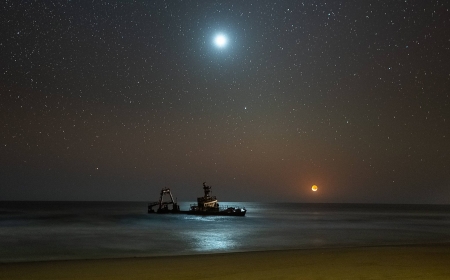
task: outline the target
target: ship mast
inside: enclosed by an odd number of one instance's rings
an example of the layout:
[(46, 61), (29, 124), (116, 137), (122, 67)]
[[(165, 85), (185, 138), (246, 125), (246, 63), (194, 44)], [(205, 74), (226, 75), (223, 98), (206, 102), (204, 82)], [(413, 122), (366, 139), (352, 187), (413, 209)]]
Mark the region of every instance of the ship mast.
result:
[(203, 181), (204, 197), (205, 199), (210, 197), (210, 195), (209, 195), (211, 191), (211, 186), (207, 186), (205, 181), (204, 183)]

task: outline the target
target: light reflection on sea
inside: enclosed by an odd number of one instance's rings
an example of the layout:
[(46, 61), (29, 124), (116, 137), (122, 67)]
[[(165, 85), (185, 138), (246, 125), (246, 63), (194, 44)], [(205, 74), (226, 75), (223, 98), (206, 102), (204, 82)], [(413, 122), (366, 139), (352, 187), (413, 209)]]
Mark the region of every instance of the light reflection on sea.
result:
[[(238, 203), (239, 206), (245, 206), (248, 211), (246, 217), (225, 217), (159, 214), (147, 214), (147, 204), (142, 202), (72, 202), (66, 203), (42, 202), (38, 203), (0, 202), (0, 262), (47, 260), (58, 259), (75, 259), (155, 256), (243, 251), (352, 246), (369, 246), (450, 242), (450, 206), (434, 205), (377, 205), (331, 204), (256, 203)], [(188, 209), (189, 203), (180, 204), (182, 209)], [(232, 205), (237, 203), (221, 203)]]

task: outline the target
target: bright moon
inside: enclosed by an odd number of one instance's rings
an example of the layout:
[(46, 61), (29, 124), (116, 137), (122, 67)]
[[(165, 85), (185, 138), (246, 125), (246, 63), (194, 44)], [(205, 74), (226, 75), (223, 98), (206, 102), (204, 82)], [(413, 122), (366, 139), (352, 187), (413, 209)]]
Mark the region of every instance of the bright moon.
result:
[(313, 185), (312, 187), (312, 191), (314, 191), (314, 192), (318, 190), (318, 189), (317, 185)]
[(214, 42), (217, 47), (221, 48), (225, 46), (226, 46), (227, 42), (227, 38), (222, 34), (220, 34), (215, 37)]

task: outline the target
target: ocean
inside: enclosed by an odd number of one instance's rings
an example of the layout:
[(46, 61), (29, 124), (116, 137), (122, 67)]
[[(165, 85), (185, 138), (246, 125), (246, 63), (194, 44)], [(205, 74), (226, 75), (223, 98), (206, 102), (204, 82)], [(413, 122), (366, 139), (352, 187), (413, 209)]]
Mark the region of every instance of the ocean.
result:
[[(224, 217), (165, 214), (147, 214), (147, 202), (8, 202), (2, 201), (0, 205), (0, 262), (16, 262), (54, 260), (138, 257), (222, 253), (233, 252), (273, 250), (324, 248), (446, 243), (450, 242), (450, 205), (390, 205), (368, 204), (320, 204), (243, 202), (235, 203), (223, 202), (222, 205), (235, 205), (247, 208), (246, 217)], [(188, 209), (191, 202), (180, 203), (181, 209)]]

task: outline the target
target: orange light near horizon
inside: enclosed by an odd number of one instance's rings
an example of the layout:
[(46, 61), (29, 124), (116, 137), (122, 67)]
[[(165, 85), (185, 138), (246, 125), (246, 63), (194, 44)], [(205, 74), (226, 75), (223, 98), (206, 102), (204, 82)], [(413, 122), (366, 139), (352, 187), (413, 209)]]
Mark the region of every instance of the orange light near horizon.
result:
[(312, 189), (312, 191), (316, 192), (318, 189), (317, 185), (313, 185), (311, 189)]

